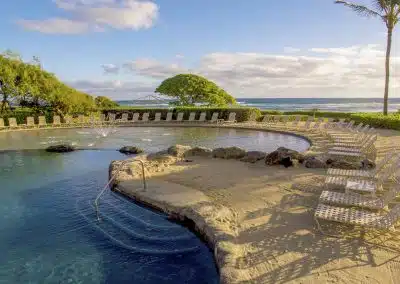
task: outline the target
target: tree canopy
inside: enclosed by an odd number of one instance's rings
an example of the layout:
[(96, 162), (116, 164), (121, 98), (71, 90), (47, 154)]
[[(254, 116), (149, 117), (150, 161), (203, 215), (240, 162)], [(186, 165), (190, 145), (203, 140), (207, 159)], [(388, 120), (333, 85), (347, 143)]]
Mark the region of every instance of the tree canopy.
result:
[(165, 96), (176, 98), (177, 100), (176, 104), (184, 106), (192, 106), (198, 103), (203, 103), (212, 106), (223, 106), (236, 103), (235, 99), (224, 90), (216, 85), (215, 83), (210, 81), (203, 77), (191, 74), (180, 74), (167, 79), (162, 82), (155, 92)]
[(102, 108), (112, 108), (118, 106), (118, 103), (117, 103), (113, 101), (107, 97), (103, 96), (99, 96), (95, 98), (95, 103), (97, 107)]
[(93, 97), (74, 89), (59, 81), (54, 74), (42, 70), (38, 58), (34, 58), (33, 63), (24, 63), (21, 58), (14, 53), (8, 51), (0, 56), (0, 96), (1, 100), (0, 109), (0, 113), (8, 110), (11, 102), (29, 107), (41, 107), (45, 106), (50, 107), (57, 113), (62, 114), (74, 112), (86, 112), (96, 107)]

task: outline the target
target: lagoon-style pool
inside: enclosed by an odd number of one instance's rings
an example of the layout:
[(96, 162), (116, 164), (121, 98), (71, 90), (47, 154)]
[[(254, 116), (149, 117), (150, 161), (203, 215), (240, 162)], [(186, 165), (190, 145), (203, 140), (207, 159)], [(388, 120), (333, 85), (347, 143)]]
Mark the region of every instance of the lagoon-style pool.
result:
[[(92, 205), (97, 194), (107, 182), (109, 161), (126, 157), (114, 150), (124, 145), (140, 146), (147, 151), (161, 150), (173, 144), (193, 144), (211, 147), (236, 145), (250, 150), (272, 151), (280, 145), (301, 151), (309, 147), (308, 142), (298, 137), (272, 133), (233, 129), (197, 128), (162, 128), (140, 127), (136, 128), (118, 128), (117, 132), (106, 138), (97, 139), (93, 129), (62, 129), (0, 133), (0, 150), (11, 150), (0, 154), (0, 283), (218, 283), (218, 275), (211, 251), (189, 230), (168, 220), (165, 215), (137, 205), (114, 193), (108, 191), (101, 199), (101, 222), (97, 223)], [(60, 141), (69, 141), (86, 148), (96, 148), (96, 150), (81, 151), (65, 154), (52, 154), (39, 150), (25, 150), (42, 148)]]

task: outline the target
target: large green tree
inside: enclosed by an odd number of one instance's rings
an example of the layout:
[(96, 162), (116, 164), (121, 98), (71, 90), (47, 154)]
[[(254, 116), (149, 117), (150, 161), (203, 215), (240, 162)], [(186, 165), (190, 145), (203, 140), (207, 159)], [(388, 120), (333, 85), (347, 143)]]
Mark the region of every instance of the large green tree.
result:
[(95, 103), (97, 107), (102, 108), (111, 108), (119, 106), (117, 105), (119, 104), (113, 101), (107, 97), (103, 96), (99, 96), (95, 98)]
[(390, 59), (392, 40), (392, 34), (395, 27), (399, 20), (400, 14), (400, 0), (371, 0), (373, 7), (368, 7), (364, 5), (339, 0), (334, 3), (345, 5), (350, 8), (360, 15), (364, 16), (373, 17), (377, 17), (381, 19), (385, 24), (387, 29), (387, 44), (385, 66), (385, 78), (384, 101), (384, 106), (383, 110), (384, 116), (388, 114), (389, 81), (390, 79)]
[(162, 82), (155, 92), (159, 94), (177, 99), (176, 105), (188, 106), (192, 106), (198, 103), (203, 103), (212, 106), (223, 106), (236, 103), (235, 99), (225, 91), (214, 83), (201, 76), (190, 74), (180, 74), (167, 79)]
[(63, 114), (75, 112), (78, 113), (86, 112), (95, 109), (94, 97), (74, 89), (59, 81), (54, 74), (44, 71), (35, 59), (33, 64), (24, 62), (13, 52), (9, 51), (0, 56), (0, 90), (1, 106), (0, 111), (3, 112), (9, 109), (10, 102), (13, 101), (23, 106), (40, 108), (43, 107), (51, 107), (56, 113)]

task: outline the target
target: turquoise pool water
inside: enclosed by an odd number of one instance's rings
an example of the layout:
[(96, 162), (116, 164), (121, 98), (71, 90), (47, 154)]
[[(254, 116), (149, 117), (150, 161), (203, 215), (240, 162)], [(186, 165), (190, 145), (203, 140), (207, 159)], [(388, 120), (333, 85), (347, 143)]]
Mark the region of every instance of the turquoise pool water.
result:
[[(185, 228), (167, 220), (166, 216), (133, 203), (122, 197), (109, 191), (102, 197), (100, 209), (102, 220), (97, 222), (92, 203), (97, 194), (107, 182), (109, 161), (126, 158), (114, 149), (124, 145), (139, 145), (148, 151), (159, 150), (176, 143), (204, 145), (209, 147), (234, 145), (256, 150), (272, 150), (279, 146), (285, 146), (304, 151), (308, 146), (308, 142), (296, 137), (269, 133), (223, 129), (177, 128), (122, 128), (106, 139), (97, 139), (91, 129), (52, 130), (0, 133), (0, 149), (13, 150), (0, 153), (0, 283), (218, 283), (218, 276), (212, 253), (195, 235)], [(20, 150), (43, 148), (60, 140), (68, 140), (85, 147), (95, 142), (95, 147), (105, 150), (78, 151), (66, 154), (52, 154), (39, 150)]]

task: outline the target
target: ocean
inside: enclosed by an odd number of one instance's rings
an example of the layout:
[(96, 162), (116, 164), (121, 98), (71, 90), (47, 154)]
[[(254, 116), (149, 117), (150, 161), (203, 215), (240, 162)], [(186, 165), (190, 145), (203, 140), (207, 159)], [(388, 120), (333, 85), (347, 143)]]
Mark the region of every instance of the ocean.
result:
[[(256, 107), (262, 110), (278, 110), (282, 111), (307, 110), (317, 109), (321, 111), (344, 112), (381, 112), (383, 108), (383, 99), (377, 98), (263, 98), (240, 98), (236, 101), (242, 106)], [(167, 100), (133, 100), (129, 101), (126, 100), (117, 102), (121, 105), (127, 106), (148, 107), (168, 107), (169, 105)], [(389, 112), (397, 112), (400, 108), (400, 98), (393, 98), (389, 100)]]

